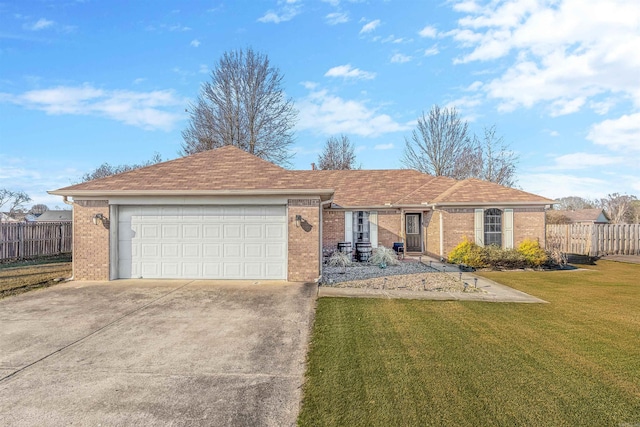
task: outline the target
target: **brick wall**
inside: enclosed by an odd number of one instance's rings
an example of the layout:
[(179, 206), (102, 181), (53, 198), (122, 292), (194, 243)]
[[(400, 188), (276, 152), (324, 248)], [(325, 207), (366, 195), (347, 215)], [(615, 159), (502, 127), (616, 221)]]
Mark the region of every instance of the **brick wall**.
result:
[(400, 213), (395, 211), (378, 211), (378, 245), (387, 247), (388, 248), (393, 248), (393, 243), (401, 241), (400, 237), (401, 217)]
[[(320, 241), (319, 220), (319, 200), (315, 199), (290, 199), (288, 203), (288, 281), (301, 282), (308, 282), (317, 279), (320, 275), (320, 250), (319, 245)], [(303, 219), (299, 227), (296, 225), (296, 215), (300, 215)]]
[(538, 240), (541, 246), (545, 248), (545, 211), (541, 208), (518, 208), (514, 210), (514, 247), (517, 247), (524, 239)]
[(459, 243), (463, 241), (465, 237), (474, 242), (474, 209), (462, 208), (452, 208), (450, 209), (443, 209), (443, 226), (444, 230), (443, 243), (444, 254), (445, 258)]
[(73, 264), (75, 280), (109, 280), (109, 223), (107, 219), (104, 224), (99, 221), (97, 225), (93, 223), (93, 216), (98, 213), (102, 213), (108, 219), (109, 212), (108, 201), (93, 201), (79, 200), (74, 203), (73, 216), (74, 220), (73, 243)]
[(323, 248), (332, 249), (336, 249), (339, 242), (344, 241), (344, 232), (345, 234), (344, 221), (345, 215), (344, 211), (324, 210), (322, 214), (323, 216)]

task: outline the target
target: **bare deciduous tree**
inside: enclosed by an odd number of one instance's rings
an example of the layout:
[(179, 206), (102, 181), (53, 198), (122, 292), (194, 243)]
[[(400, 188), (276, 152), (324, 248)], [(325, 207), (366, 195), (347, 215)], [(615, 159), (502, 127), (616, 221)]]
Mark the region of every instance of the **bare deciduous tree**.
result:
[(30, 208), (29, 213), (36, 215), (40, 215), (45, 212), (49, 210), (48, 206), (44, 204), (35, 204)]
[(640, 200), (636, 199), (631, 202), (629, 220), (630, 218), (630, 223), (636, 224), (640, 224)]
[(342, 135), (339, 137), (330, 137), (326, 142), (322, 153), (318, 157), (318, 168), (322, 170), (347, 170), (356, 169), (355, 160), (356, 162), (355, 148), (346, 135)]
[(7, 211), (9, 215), (11, 215), (22, 208), (23, 205), (31, 200), (30, 196), (29, 196), (23, 191), (13, 191), (6, 189), (0, 189), (0, 208), (6, 207), (5, 209), (8, 207)]
[(617, 193), (607, 194), (607, 197), (599, 200), (599, 204), (606, 212), (613, 224), (621, 224), (629, 222), (629, 215), (631, 211), (632, 202), (637, 200), (635, 196), (623, 195)]
[(297, 114), (291, 100), (286, 99), (282, 86), (283, 77), (277, 68), (271, 67), (267, 56), (256, 52), (250, 49), (244, 50), (225, 52), (211, 75), (211, 80), (203, 84), (196, 102), (189, 106), (190, 122), (188, 126), (182, 133), (184, 141), (181, 154), (187, 155), (227, 145), (233, 145), (264, 159), (282, 165), (288, 165), (292, 154), (288, 149), (293, 140), (292, 129), (296, 123)]
[(554, 205), (555, 208), (559, 210), (570, 210), (591, 209), (595, 207), (597, 203), (581, 197), (575, 196), (569, 196), (556, 199), (556, 203)]
[(457, 167), (457, 162), (470, 147), (470, 140), (468, 132), (468, 124), (460, 118), (455, 108), (441, 108), (435, 104), (427, 115), (423, 114), (418, 120), (417, 127), (412, 134), (411, 139), (405, 139), (406, 144), (404, 155), (401, 161), (407, 167), (430, 175), (456, 177)]
[(484, 134), (481, 139), (474, 135), (473, 140), (468, 149), (464, 150), (456, 162), (456, 166), (454, 170), (453, 177), (457, 179), (472, 178), (478, 178), (487, 181), (510, 187), (514, 186), (516, 182), (516, 167), (518, 160), (518, 156), (508, 149), (502, 136), (496, 136), (496, 126), (494, 125), (488, 128), (484, 128)]
[(484, 135), (480, 138), (474, 135), (472, 140), (469, 136), (468, 123), (460, 118), (455, 108), (441, 108), (435, 105), (426, 117), (424, 113), (418, 120), (417, 129), (413, 131), (411, 139), (406, 139), (405, 153), (402, 161), (406, 167), (437, 176), (446, 176), (457, 179), (476, 178), (507, 186), (513, 186), (516, 181), (516, 168), (518, 157), (508, 147), (504, 142), (504, 138), (496, 135), (496, 125), (484, 129)]
[(132, 164), (128, 165), (126, 164), (113, 166), (105, 162), (91, 172), (86, 173), (81, 177), (79, 182), (84, 182), (107, 177), (113, 175), (137, 169), (162, 162), (163, 160), (160, 154), (156, 152), (151, 160), (138, 164)]

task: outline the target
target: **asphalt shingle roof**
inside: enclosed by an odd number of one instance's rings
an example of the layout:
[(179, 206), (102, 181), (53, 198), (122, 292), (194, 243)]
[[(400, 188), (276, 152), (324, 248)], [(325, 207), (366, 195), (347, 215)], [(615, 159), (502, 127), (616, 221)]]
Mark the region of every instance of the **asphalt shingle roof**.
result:
[(115, 191), (137, 193), (148, 191), (187, 192), (236, 190), (240, 191), (263, 190), (275, 191), (298, 190), (334, 190), (334, 203), (340, 206), (350, 206), (419, 205), (425, 203), (521, 202), (547, 204), (553, 202), (543, 197), (522, 191), (475, 179), (459, 181), (450, 178), (427, 175), (414, 170), (357, 170), (335, 171), (306, 170), (302, 171), (287, 170), (232, 146), (231, 145), (115, 175), (62, 188), (51, 193), (62, 195), (96, 194)]

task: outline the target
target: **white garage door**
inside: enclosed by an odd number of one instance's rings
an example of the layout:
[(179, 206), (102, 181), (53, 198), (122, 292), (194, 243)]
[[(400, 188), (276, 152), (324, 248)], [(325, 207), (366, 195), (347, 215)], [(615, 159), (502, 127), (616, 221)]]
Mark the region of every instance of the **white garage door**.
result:
[(118, 269), (120, 278), (267, 279), (286, 279), (287, 249), (287, 226), (285, 206), (120, 206), (118, 218)]

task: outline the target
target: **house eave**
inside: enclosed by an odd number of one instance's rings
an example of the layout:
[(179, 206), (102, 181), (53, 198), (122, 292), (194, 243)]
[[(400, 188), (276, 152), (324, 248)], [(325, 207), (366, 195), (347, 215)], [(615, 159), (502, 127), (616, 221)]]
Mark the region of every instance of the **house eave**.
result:
[(54, 190), (46, 192), (53, 195), (72, 197), (76, 199), (84, 197), (94, 198), (99, 197), (134, 197), (157, 196), (176, 196), (187, 197), (210, 196), (290, 196), (298, 197), (301, 196), (318, 196), (322, 201), (329, 200), (334, 194), (334, 189), (240, 189), (238, 190), (71, 190), (67, 191), (61, 190)]
[(546, 207), (551, 205), (554, 201), (503, 201), (481, 202), (478, 201), (474, 202), (457, 202), (435, 203), (426, 202), (422, 205), (428, 206), (434, 208), (461, 207), (485, 207), (508, 206), (541, 206)]

